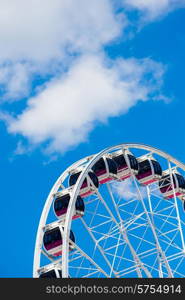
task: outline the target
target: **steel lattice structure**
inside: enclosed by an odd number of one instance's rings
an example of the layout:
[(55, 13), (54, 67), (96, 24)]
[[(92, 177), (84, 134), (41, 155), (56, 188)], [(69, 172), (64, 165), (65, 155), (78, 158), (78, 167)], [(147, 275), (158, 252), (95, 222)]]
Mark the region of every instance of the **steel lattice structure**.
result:
[[(56, 270), (56, 277), (59, 277), (59, 269), (62, 273), (62, 277), (185, 277), (185, 222), (183, 221), (184, 213), (183, 207), (184, 203), (184, 192), (177, 194), (177, 185), (174, 180), (174, 174), (185, 175), (185, 165), (168, 154), (160, 150), (147, 145), (129, 143), (110, 147), (96, 154), (83, 158), (67, 168), (58, 178), (52, 188), (45, 203), (39, 223), (36, 241), (34, 258), (33, 277), (39, 277), (40, 273), (52, 269)], [(158, 180), (141, 185), (131, 167), (128, 153), (132, 153), (142, 162), (143, 158), (149, 160), (153, 159), (159, 162), (164, 173), (168, 175), (171, 185), (171, 197), (165, 197), (160, 188)], [(123, 153), (130, 176), (121, 181), (115, 174), (109, 182), (100, 184), (97, 188), (89, 174), (96, 163), (102, 158), (111, 158), (120, 151)], [(56, 257), (49, 254), (43, 246), (43, 238), (46, 231), (58, 226), (62, 237), (62, 254)], [(70, 195), (70, 199), (64, 219), (58, 218), (52, 213), (53, 205), (56, 195), (68, 188)], [(75, 220), (73, 218), (76, 202), (85, 178), (91, 187), (92, 193), (83, 198), (85, 205), (84, 215)], [(69, 188), (69, 178), (77, 168), (81, 170), (78, 179), (73, 186)], [(70, 232), (71, 228), (75, 235), (75, 241), (70, 240)], [(69, 250), (69, 243), (73, 250)]]

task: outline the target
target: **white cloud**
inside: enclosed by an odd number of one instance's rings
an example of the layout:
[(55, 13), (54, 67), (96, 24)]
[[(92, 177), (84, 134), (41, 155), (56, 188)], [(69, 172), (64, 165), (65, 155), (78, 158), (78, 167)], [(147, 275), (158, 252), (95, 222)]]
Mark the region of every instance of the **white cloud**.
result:
[(127, 20), (125, 16), (115, 14), (112, 4), (110, 0), (92, 0), (94, 1), (80, 0), (76, 1), (72, 0), (45, 0), (41, 1), (33, 0), (28, 1), (22, 0), (0, 0), (0, 39), (1, 43), (0, 52), (0, 82), (1, 100), (20, 99), (29, 95), (32, 79), (35, 74), (43, 76), (50, 75), (55, 76), (58, 71), (62, 72), (62, 68), (70, 63), (73, 55), (87, 53), (94, 53), (100, 50), (106, 44), (117, 38), (124, 29), (127, 24)]
[(162, 76), (165, 68), (160, 64), (148, 59), (139, 60), (135, 59), (120, 59), (112, 61), (108, 61), (102, 56), (88, 55), (80, 58), (73, 65), (65, 76), (52, 81), (36, 96), (28, 101), (27, 108), (15, 119), (10, 121), (8, 130), (12, 133), (18, 133), (29, 139), (30, 143), (37, 144), (49, 141), (48, 151), (53, 152), (57, 151), (61, 152), (66, 151), (69, 147), (74, 146), (86, 140), (90, 131), (94, 128), (96, 122), (106, 122), (108, 118), (119, 115), (128, 111), (130, 107), (136, 104), (138, 100), (146, 101), (151, 98), (151, 93), (160, 89), (162, 82)]
[[(121, 1), (107, 0), (92, 0), (94, 1), (80, 0), (76, 1), (72, 0), (41, 0), (43, 1), (33, 0), (28, 1), (22, 0), (0, 0), (0, 37), (1, 43), (0, 62), (8, 60), (19, 61), (27, 60), (41, 63), (64, 58), (66, 53), (81, 52), (87, 51), (92, 52), (96, 51), (120, 35), (124, 28), (129, 24), (125, 15), (119, 15), (114, 12), (114, 3)], [(152, 18), (180, 6), (184, 6), (185, 0), (122, 0), (123, 8), (128, 7), (140, 10)]]
[(179, 7), (185, 7), (185, 0), (123, 0), (123, 6), (127, 5), (126, 6), (132, 9), (136, 9), (142, 12), (145, 19), (150, 20), (152, 20), (168, 13), (172, 10), (173, 10)]
[[(76, 146), (81, 142), (85, 141), (97, 122), (105, 122), (111, 117), (125, 113), (140, 100), (146, 101), (152, 98), (151, 94), (156, 91), (155, 99), (161, 98), (165, 99), (165, 96), (161, 95), (159, 90), (162, 84), (164, 67), (150, 59), (118, 59), (109, 61), (103, 53), (105, 44), (112, 43), (114, 39), (119, 38), (129, 23), (124, 13), (118, 15), (114, 9), (115, 0), (95, 0), (91, 1), (83, 0), (44, 0), (39, 2), (35, 0), (0, 0), (0, 38), (1, 42), (0, 57), (0, 100), (4, 101), (21, 99), (27, 96), (28, 100), (24, 110), (14, 118), (6, 112), (0, 114), (0, 118), (8, 124), (8, 132), (22, 135), (34, 146), (47, 142), (47, 152), (63, 152), (72, 146)], [(169, 3), (176, 2), (171, 0), (152, 1), (132, 0), (120, 0), (126, 8), (138, 9), (148, 15), (156, 16), (166, 9)], [(35, 98), (28, 98), (33, 89), (32, 81), (37, 76), (54, 78), (37, 89)], [(25, 148), (21, 142), (17, 149), (17, 153), (22, 153)]]
[[(135, 199), (140, 199), (140, 197), (137, 189), (132, 179), (131, 180), (130, 178), (120, 182), (113, 181), (115, 182), (112, 183), (112, 187), (114, 191), (118, 196), (118, 197), (122, 198), (127, 201)], [(146, 189), (145, 187), (139, 186), (140, 194), (143, 198), (145, 198), (147, 194)]]
[(29, 1), (21, 0), (0, 0), (0, 38), (1, 42), (0, 61), (9, 60), (33, 60), (40, 61), (60, 58), (66, 50), (75, 51), (94, 51), (119, 35), (121, 30), (124, 26), (126, 19), (122, 18), (122, 22), (114, 13), (111, 5), (111, 1), (103, 0), (95, 0), (91, 1), (81, 0), (76, 1), (72, 0), (45, 0), (41, 1), (33, 0)]
[(28, 153), (27, 148), (23, 145), (22, 141), (19, 141), (17, 144), (17, 146), (14, 152), (15, 155), (20, 155)]
[(0, 90), (2, 91), (1, 100), (16, 100), (24, 97), (28, 95), (30, 90), (30, 84), (31, 78), (33, 71), (33, 69), (31, 65), (26, 63), (21, 63), (18, 62), (14, 63), (8, 63), (1, 66), (0, 67)]

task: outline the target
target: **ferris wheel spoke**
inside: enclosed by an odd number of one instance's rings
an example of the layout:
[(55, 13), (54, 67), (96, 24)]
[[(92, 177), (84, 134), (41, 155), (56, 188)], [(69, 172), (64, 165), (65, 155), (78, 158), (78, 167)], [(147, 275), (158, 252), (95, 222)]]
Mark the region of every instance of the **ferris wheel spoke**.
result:
[[(157, 265), (159, 265), (158, 261), (158, 257), (156, 257), (156, 259), (153, 265), (153, 266), (150, 267), (151, 272), (153, 273), (153, 271), (154, 271), (159, 274), (159, 276), (160, 278), (169, 277), (168, 270), (166, 270), (168, 269), (164, 270), (162, 262), (160, 262), (160, 266)], [(154, 277), (156, 277), (155, 275)]]
[(41, 253), (46, 257), (52, 262), (54, 262), (55, 261), (53, 257), (52, 256), (47, 254), (46, 251), (45, 251), (42, 249), (41, 248)]
[(175, 189), (174, 183), (172, 175), (172, 170), (171, 163), (168, 159), (168, 165), (170, 177), (171, 185), (172, 185), (173, 193), (174, 200), (176, 212), (177, 213), (178, 227), (180, 232), (180, 236), (182, 245), (182, 247), (185, 253), (185, 244), (184, 237), (181, 224), (180, 221), (180, 216), (178, 207), (176, 194)]
[[(162, 235), (164, 235), (171, 232), (178, 230), (178, 227), (173, 223), (168, 220), (165, 219), (160, 217), (156, 216), (156, 218), (164, 222), (163, 224), (161, 227), (157, 229), (158, 232), (162, 232), (160, 233), (160, 237)], [(168, 231), (162, 231), (163, 227), (164, 227), (163, 225), (167, 225), (166, 224), (170, 225), (172, 227), (168, 228)], [(170, 218), (169, 216), (168, 219)]]
[(180, 277), (184, 278), (184, 274), (181, 273), (176, 271), (177, 272), (175, 272), (178, 278), (182, 278)]
[[(173, 229), (169, 230), (166, 232), (163, 231), (163, 227), (164, 227), (163, 225), (159, 228), (157, 230), (159, 234), (159, 236), (160, 240), (162, 235), (163, 236), (167, 239), (168, 239), (169, 243), (169, 247), (168, 248), (171, 246), (175, 247), (179, 249), (181, 248), (175, 243), (174, 244), (174, 239), (175, 239), (178, 234), (179, 236), (179, 229), (177, 225), (175, 229), (174, 226), (176, 225), (172, 223), (167, 220), (164, 220), (164, 223), (162, 224), (166, 223), (164, 224), (168, 223), (168, 224), (173, 226)], [(171, 232), (174, 232), (172, 231), (176, 232), (174, 236), (173, 237), (169, 237), (167, 234)], [(169, 217), (166, 218), (169, 219), (170, 215)], [(166, 248), (165, 251), (167, 251)]]
[[(153, 221), (149, 214), (145, 204), (144, 201), (142, 194), (139, 188), (135, 178), (136, 177), (132, 176), (135, 186), (138, 192), (139, 198), (142, 204), (144, 211), (145, 212), (148, 223), (149, 224), (155, 240), (157, 248), (158, 254), (158, 259), (160, 262), (160, 257), (162, 257), (168, 271), (168, 273), (169, 277), (173, 277), (173, 274), (165, 256), (164, 252), (163, 252), (160, 244), (158, 238)], [(151, 210), (151, 198), (150, 191), (147, 185), (147, 197), (149, 204)], [(127, 160), (128, 162), (128, 159)], [(129, 165), (129, 162), (128, 163)], [(152, 211), (151, 212), (152, 214)]]
[(85, 252), (75, 243), (74, 244), (71, 240), (71, 242), (75, 249), (79, 251), (79, 253), (87, 259), (90, 263), (96, 267), (98, 271), (99, 271), (107, 277), (109, 277), (109, 276), (96, 262)]
[(110, 273), (110, 277), (112, 277), (112, 274), (116, 274), (114, 270), (114, 267), (117, 256), (118, 248), (120, 244), (121, 234), (119, 234), (119, 236), (115, 250), (114, 255), (114, 256), (111, 267)]
[[(169, 213), (167, 211), (170, 209), (174, 208), (174, 205), (171, 201), (166, 202), (168, 203), (169, 202), (169, 206), (166, 205), (166, 207), (162, 209), (158, 210), (157, 211), (158, 205), (154, 208), (156, 209), (153, 209), (153, 214), (163, 213), (164, 212)], [(162, 199), (161, 201), (160, 199), (159, 206), (163, 201), (164, 203), (164, 199)]]
[(141, 266), (139, 265), (132, 265), (134, 266), (121, 270), (120, 270), (118, 274), (119, 274), (119, 277), (123, 277), (129, 274), (136, 273), (137, 273), (137, 268)]
[(91, 276), (96, 274), (100, 272), (98, 270), (93, 272), (87, 274), (87, 275), (82, 276), (82, 278), (86, 278), (91, 277)]
[[(100, 201), (97, 196), (95, 199), (97, 202), (95, 209), (93, 210), (91, 219), (88, 225), (89, 227), (93, 225), (92, 224), (94, 220), (97, 215), (98, 208), (100, 204)], [(91, 227), (91, 231), (92, 230), (94, 231), (95, 228), (102, 226), (102, 224), (103, 223), (100, 223), (95, 226)], [(100, 239), (106, 239), (108, 238), (106, 237), (110, 235), (110, 231), (111, 229), (109, 229), (108, 235), (105, 235)], [(93, 260), (95, 255), (96, 250), (95, 246), (93, 252), (93, 253), (91, 257), (92, 257)], [(113, 220), (107, 220), (109, 221), (105, 221), (103, 224), (104, 225), (108, 223), (111, 223), (109, 222)], [(93, 202), (95, 201), (87, 201), (88, 204)], [(84, 257), (81, 263), (82, 266), (83, 263), (85, 258)], [(112, 228), (112, 224), (111, 227)]]
[(142, 252), (138, 254), (142, 259), (148, 258), (148, 257), (158, 253), (156, 249), (156, 247), (154, 248), (152, 248), (146, 251)]
[(142, 223), (142, 224), (136, 222), (133, 224), (131, 224), (136, 226), (133, 226), (127, 229), (128, 234), (129, 233), (136, 230), (136, 229), (141, 228), (146, 226), (146, 223)]
[[(149, 218), (150, 222), (153, 226), (152, 225), (153, 231), (153, 232), (157, 246), (158, 253), (157, 258), (159, 270), (159, 275), (163, 277), (163, 275), (162, 266), (164, 262), (164, 264), (167, 270), (168, 274), (169, 277), (173, 277), (173, 273), (166, 257), (165, 252), (162, 248), (159, 241), (160, 237), (158, 235), (156, 229), (155, 231), (155, 226), (154, 215), (152, 205), (150, 189), (147, 185), (147, 193), (150, 213)], [(164, 226), (164, 223), (163, 224)]]
[(184, 257), (182, 257), (176, 267), (174, 271), (175, 274), (177, 271), (177, 270), (182, 263), (184, 259)]
[[(113, 255), (109, 253), (111, 252), (107, 252), (115, 248), (115, 244), (112, 246), (106, 249), (105, 247), (106, 247), (108, 240), (109, 239), (105, 237), (104, 239), (102, 236), (101, 240), (103, 241), (102, 246), (102, 247), (104, 250), (104, 252), (110, 255)], [(117, 231), (119, 231), (117, 225), (114, 225), (113, 221), (109, 229), (107, 234), (105, 235), (108, 236), (112, 234), (117, 234)], [(121, 244), (120, 242), (120, 246), (124, 246), (123, 247), (125, 246), (125, 242), (124, 240)]]
[(127, 243), (132, 253), (133, 257), (135, 257), (136, 261), (139, 261), (139, 263), (142, 269), (143, 269), (147, 276), (151, 276), (147, 269), (145, 268), (143, 264), (140, 260), (140, 259), (137, 255), (137, 251), (135, 251), (132, 247), (128, 238), (127, 231), (127, 227), (134, 223), (137, 219), (142, 218), (140, 217), (144, 214), (142, 213), (139, 215), (135, 216), (138, 205), (138, 203), (137, 203), (135, 208), (133, 212), (134, 213), (128, 213), (130, 214), (132, 219), (130, 219), (128, 225), (126, 224), (123, 225), (123, 221), (121, 217), (120, 213), (116, 204), (116, 202), (112, 192), (109, 184), (107, 184), (108, 190), (111, 197), (112, 201), (117, 213), (118, 217), (120, 221), (120, 222), (124, 228), (124, 230), (126, 234), (127, 239)]
[(175, 210), (175, 207), (173, 207), (171, 211), (166, 217), (166, 219), (164, 219), (159, 216), (157, 217), (163, 220), (164, 221), (160, 228), (161, 231), (165, 226), (167, 222), (169, 224), (175, 226), (177, 225), (173, 223), (168, 220), (171, 219), (172, 216), (171, 216)]
[(185, 259), (185, 253), (183, 251), (179, 251), (181, 252), (178, 252), (174, 254), (170, 255), (166, 258), (168, 258), (168, 261), (170, 261), (178, 258), (183, 256)]
[[(167, 219), (164, 219), (168, 216), (167, 215), (158, 213), (154, 213), (155, 216), (156, 214), (156, 217), (162, 218), (160, 219), (165, 221)], [(177, 217), (173, 216), (169, 216), (171, 220), (177, 220)], [(176, 224), (169, 222), (168, 221), (169, 224), (174, 225)]]
[[(118, 260), (118, 267), (119, 265), (120, 264), (122, 259), (123, 259), (123, 255), (122, 253), (122, 257), (118, 256), (116, 253), (118, 248), (117, 246), (119, 243), (119, 246), (129, 246), (126, 244), (124, 243), (126, 242), (122, 243), (121, 244), (121, 240), (122, 239), (118, 240), (117, 245), (114, 245), (106, 249), (105, 250), (107, 255), (115, 257), (115, 261), (116, 259), (116, 258), (120, 260), (119, 262)], [(124, 259), (131, 262), (134, 264), (135, 264), (135, 261), (128, 259)], [(117, 232), (118, 230), (119, 229), (117, 225), (116, 224), (114, 231), (116, 230)], [(115, 253), (114, 254), (110, 253), (110, 250), (112, 250), (115, 249)], [(121, 200), (121, 196), (117, 204), (118, 205)], [(107, 238), (105, 241), (106, 244), (107, 240)], [(132, 216), (134, 215), (132, 214), (131, 214)], [(109, 233), (110, 235), (110, 230)], [(136, 218), (138, 218), (137, 216)], [(111, 231), (111, 228), (110, 229)], [(117, 236), (117, 233), (116, 234)]]
[(171, 232), (177, 231), (176, 227), (175, 229), (172, 229), (162, 233), (159, 235), (159, 239), (161, 236), (165, 236), (169, 234), (169, 233), (173, 233)]
[(145, 220), (145, 219), (141, 217), (145, 214), (143, 213), (140, 214), (135, 216), (133, 216), (126, 222), (125, 223), (125, 227), (127, 231), (128, 229), (131, 225), (136, 224), (139, 226), (140, 225), (144, 225), (136, 222), (138, 219), (141, 220)]
[(106, 240), (110, 238), (115, 240), (116, 242), (118, 238), (116, 237), (118, 234), (118, 232), (117, 232), (113, 234), (109, 233), (105, 234), (102, 232), (97, 231), (93, 230), (90, 231), (96, 234), (101, 235), (101, 237), (96, 241), (99, 243), (102, 241), (106, 239)]
[(110, 223), (111, 222), (113, 221), (109, 218), (110, 219), (106, 221), (96, 225), (92, 227), (91, 226), (91, 230), (93, 230), (97, 229), (97, 228)]
[(112, 266), (107, 257), (105, 254), (104, 249), (100, 246), (98, 241), (96, 239), (93, 233), (87, 225), (84, 220), (85, 219), (81, 219), (81, 221), (83, 224), (85, 228), (91, 237), (95, 244), (95, 247), (97, 247), (102, 255), (107, 264), (111, 270), (111, 273), (114, 273), (115, 277), (116, 275), (116, 274), (114, 270), (113, 271)]
[[(149, 242), (147, 241), (149, 240), (144, 239), (145, 236), (147, 231), (148, 231), (149, 226), (147, 225), (145, 228), (143, 235), (140, 237), (139, 236), (140, 241), (136, 249), (136, 253), (138, 253), (138, 251), (143, 241), (147, 243)], [(153, 246), (154, 244), (150, 242), (149, 243), (149, 244)], [(134, 235), (132, 234), (132, 236), (136, 236)]]
[[(143, 239), (145, 238), (141, 236), (141, 237), (133, 233), (130, 233), (129, 235), (135, 238), (136, 240), (137, 238), (140, 242), (144, 242), (149, 245), (153, 246), (156, 244), (149, 241), (147, 239)], [(138, 249), (140, 245), (139, 243), (138, 247)], [(147, 230), (146, 228), (145, 230)]]
[[(109, 229), (107, 233), (107, 235), (109, 235), (113, 233), (114, 235), (115, 231), (117, 231), (118, 230), (117, 225), (114, 224), (114, 222), (112, 222)], [(104, 248), (104, 252), (105, 252), (105, 248), (108, 241), (108, 239), (106, 238), (101, 238), (103, 242), (102, 245), (103, 250)], [(123, 242), (122, 245), (120, 243), (120, 247), (121, 246), (125, 244), (125, 242)], [(100, 272), (98, 276), (99, 278), (100, 276)]]
[[(89, 226), (91, 225), (97, 212), (100, 202), (98, 198), (98, 202), (97, 199), (97, 198), (94, 199), (90, 201), (87, 201), (86, 204), (87, 205), (92, 203), (96, 201), (97, 202), (96, 204), (94, 212), (93, 212), (91, 220)], [(83, 265), (85, 258), (86, 257), (83, 257), (80, 264), (80, 267)], [(93, 255), (91, 257), (93, 260), (96, 250), (95, 248), (93, 251)], [(76, 275), (77, 275), (77, 278), (80, 271), (80, 268), (79, 269)], [(88, 273), (87, 276), (89, 273), (88, 271)]]
[[(177, 231), (175, 235), (174, 234), (173, 238), (171, 238), (165, 235), (166, 240), (165, 240), (161, 238), (160, 239), (161, 241), (167, 245), (167, 247), (169, 247), (173, 246), (173, 248), (175, 248), (179, 250), (183, 250), (175, 243), (174, 244), (174, 240), (179, 232)], [(159, 230), (158, 231), (161, 235), (163, 232)], [(166, 249), (168, 248), (164, 249), (164, 252), (166, 252)]]
[[(117, 266), (117, 270), (119, 270), (120, 266), (122, 261), (125, 256), (126, 255), (124, 255), (126, 250), (127, 244), (125, 244), (123, 250), (121, 254), (121, 257), (119, 257)], [(133, 262), (133, 261), (132, 260), (132, 262)]]
[[(129, 240), (125, 229), (121, 219), (121, 228), (117, 221), (109, 208), (103, 198), (97, 190), (97, 193), (100, 199), (104, 205), (110, 215), (115, 223), (116, 223), (118, 227), (121, 234), (122, 234), (123, 238), (126, 242), (127, 243), (129, 248), (136, 263), (138, 265), (142, 268), (148, 277), (152, 277), (151, 276), (147, 269), (144, 267), (142, 262), (141, 262)], [(137, 266), (137, 272), (139, 277), (142, 277), (142, 275), (140, 270)], [(119, 217), (120, 217), (119, 213), (118, 216)], [(114, 204), (114, 201), (113, 202)]]

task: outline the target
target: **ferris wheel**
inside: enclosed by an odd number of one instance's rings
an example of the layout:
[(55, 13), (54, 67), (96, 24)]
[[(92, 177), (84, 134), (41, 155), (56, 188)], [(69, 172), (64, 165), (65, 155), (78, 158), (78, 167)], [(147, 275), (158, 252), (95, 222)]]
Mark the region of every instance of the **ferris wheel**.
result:
[(122, 278), (135, 277), (145, 278), (158, 277), (185, 277), (185, 165), (166, 153), (150, 146), (139, 144), (121, 144), (106, 149), (96, 154), (84, 158), (76, 162), (66, 169), (56, 181), (49, 194), (44, 206), (37, 233), (34, 258), (33, 277), (46, 277), (53, 278), (70, 277), (75, 278), (108, 277)]

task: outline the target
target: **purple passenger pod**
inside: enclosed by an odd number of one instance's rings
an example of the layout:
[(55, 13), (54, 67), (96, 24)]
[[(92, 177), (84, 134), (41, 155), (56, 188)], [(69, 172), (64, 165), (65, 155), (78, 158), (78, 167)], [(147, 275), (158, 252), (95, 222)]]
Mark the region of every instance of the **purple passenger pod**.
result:
[[(64, 218), (65, 218), (67, 211), (70, 199), (71, 199), (71, 189), (66, 189), (62, 191), (57, 193), (55, 196), (54, 205), (54, 212), (57, 217), (61, 219)], [(76, 201), (75, 208), (72, 219), (74, 219), (73, 220), (83, 216), (84, 214), (85, 207), (84, 202), (81, 196), (78, 196)]]
[[(62, 245), (63, 243), (60, 228), (57, 226), (52, 229), (46, 230), (44, 234), (43, 241), (43, 246), (45, 250), (48, 254), (52, 256), (57, 257), (62, 255)], [(75, 239), (74, 235), (72, 231), (70, 231), (70, 240), (75, 243)], [(73, 250), (73, 246), (72, 243), (69, 242), (69, 250)]]
[(152, 157), (142, 156), (144, 157), (141, 157), (137, 158), (139, 166), (139, 170), (137, 175), (136, 176), (137, 179), (141, 184), (146, 185), (150, 184), (154, 182), (159, 181), (162, 176), (162, 169), (159, 163)]
[[(185, 194), (185, 178), (180, 174), (176, 172), (173, 172), (172, 176), (170, 176), (169, 170), (163, 172), (163, 175), (160, 181), (159, 182), (159, 188), (164, 197), (164, 198), (169, 199), (174, 197), (175, 196), (181, 198), (183, 201)], [(172, 181), (171, 179), (172, 177)]]
[(117, 166), (115, 162), (110, 158), (105, 156), (103, 156), (93, 165), (92, 169), (94, 173), (95, 173), (98, 178), (100, 184), (103, 184), (112, 180), (116, 178), (117, 172)]
[(51, 278), (49, 279), (56, 278), (62, 278), (62, 271), (59, 269), (52, 267), (50, 269), (46, 270), (40, 270), (39, 274), (40, 272), (39, 278)]
[[(130, 151), (126, 150), (120, 150), (113, 153), (112, 154), (112, 158), (116, 164), (117, 166), (117, 178), (120, 180), (124, 180), (132, 176), (132, 174), (134, 175), (138, 174), (138, 164), (137, 160), (133, 154)], [(128, 160), (128, 166), (127, 164), (126, 155)]]
[[(86, 197), (95, 193), (97, 188), (99, 187), (99, 182), (97, 177), (95, 173), (91, 171), (89, 171), (88, 174), (84, 180), (81, 186), (79, 194), (82, 198)], [(80, 167), (72, 171), (70, 176), (69, 179), (69, 186), (71, 187), (75, 185), (83, 169), (83, 168)]]

